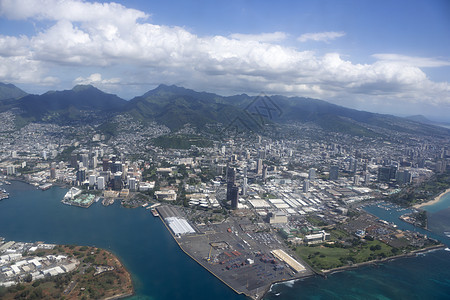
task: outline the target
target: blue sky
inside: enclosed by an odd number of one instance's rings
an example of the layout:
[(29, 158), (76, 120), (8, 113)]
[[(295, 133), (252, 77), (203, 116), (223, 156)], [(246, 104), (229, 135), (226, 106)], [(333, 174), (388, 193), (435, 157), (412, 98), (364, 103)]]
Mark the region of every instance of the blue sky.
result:
[(127, 0), (112, 2), (107, 1), (59, 0), (0, 0), (0, 81), (15, 84), (30, 93), (42, 93), (48, 90), (70, 89), (77, 84), (91, 84), (105, 91), (116, 94), (127, 99), (144, 93), (161, 83), (181, 85), (185, 87), (227, 95), (238, 93), (256, 94), (260, 92), (317, 98), (356, 109), (401, 115), (423, 114), (434, 119), (450, 121), (450, 1), (239, 1), (147, 1)]

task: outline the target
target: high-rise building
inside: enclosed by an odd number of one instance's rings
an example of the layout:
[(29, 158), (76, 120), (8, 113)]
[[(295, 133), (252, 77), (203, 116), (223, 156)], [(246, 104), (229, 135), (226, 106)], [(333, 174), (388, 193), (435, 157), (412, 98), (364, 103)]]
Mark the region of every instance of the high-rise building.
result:
[(262, 180), (265, 182), (267, 180), (268, 170), (267, 166), (265, 164), (263, 167), (262, 176)]
[(122, 188), (122, 172), (118, 172), (114, 173), (114, 180), (113, 184), (114, 190), (121, 190)]
[(359, 185), (359, 181), (360, 179), (359, 175), (355, 175), (353, 179), (353, 184), (355, 185)]
[(309, 188), (310, 182), (309, 180), (304, 180), (303, 183), (303, 192), (305, 193), (309, 192)]
[(349, 167), (349, 171), (352, 173), (356, 173), (358, 167), (358, 163), (357, 159), (353, 158), (351, 158)]
[(89, 155), (86, 153), (82, 153), (81, 156), (81, 162), (82, 162), (84, 167), (88, 168), (89, 166)]
[(89, 186), (92, 187), (95, 185), (96, 181), (97, 177), (96, 179), (96, 175), (89, 175)]
[(97, 158), (98, 157), (94, 156), (90, 159), (90, 167), (93, 169), (97, 168), (97, 167), (98, 162), (97, 164)]
[(76, 175), (76, 179), (79, 184), (83, 183), (86, 179), (86, 168), (82, 167), (77, 171)]
[(308, 175), (308, 179), (311, 181), (314, 181), (316, 178), (316, 170), (314, 168), (310, 168), (309, 171)]
[(262, 170), (263, 166), (262, 160), (260, 157), (257, 162), (257, 168), (256, 172), (257, 171), (256, 173), (259, 175), (262, 174)]
[(231, 200), (231, 195), (232, 189), (235, 184), (236, 175), (235, 170), (235, 169), (228, 166), (227, 167), (227, 196), (226, 200), (229, 201)]
[(244, 177), (243, 182), (242, 192), (243, 196), (247, 196), (248, 182), (248, 181), (247, 177)]
[(331, 180), (337, 180), (339, 177), (339, 167), (337, 166), (332, 166), (330, 167), (329, 178)]
[(7, 166), (7, 175), (14, 175), (15, 173), (15, 166), (13, 165), (9, 166)]
[(77, 153), (73, 153), (71, 154), (70, 163), (71, 167), (76, 168), (78, 167), (78, 157)]
[(395, 166), (392, 166), (388, 167), (380, 167), (378, 170), (378, 181), (383, 182), (388, 182), (392, 179), (396, 179), (397, 167)]
[(104, 190), (105, 188), (105, 178), (101, 176), (97, 178), (97, 188), (100, 190)]
[(370, 173), (366, 173), (364, 177), (365, 181), (365, 184), (366, 186), (370, 184)]
[(135, 191), (137, 190), (136, 183), (136, 178), (130, 178), (129, 181), (129, 187), (130, 191)]
[(53, 166), (50, 170), (50, 179), (56, 179), (56, 170)]
[(114, 162), (111, 166), (111, 171), (112, 173), (123, 172), (123, 166), (121, 162), (119, 161)]
[(105, 172), (109, 170), (110, 170), (110, 164), (112, 164), (108, 158), (104, 158), (102, 159), (102, 163), (103, 171), (105, 171)]
[(231, 204), (231, 208), (233, 209), (237, 209), (238, 207), (238, 197), (239, 191), (238, 187), (234, 185), (234, 186), (231, 187), (230, 196)]
[(397, 183), (401, 185), (411, 183), (411, 181), (412, 177), (410, 172), (406, 170), (399, 172), (397, 172), (396, 177)]

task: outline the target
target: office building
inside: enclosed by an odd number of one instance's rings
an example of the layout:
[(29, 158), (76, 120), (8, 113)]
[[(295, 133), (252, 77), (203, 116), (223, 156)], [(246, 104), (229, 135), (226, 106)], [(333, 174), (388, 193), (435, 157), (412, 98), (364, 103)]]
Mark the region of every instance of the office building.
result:
[(339, 167), (337, 166), (332, 166), (330, 167), (329, 178), (331, 180), (337, 180), (339, 177)]

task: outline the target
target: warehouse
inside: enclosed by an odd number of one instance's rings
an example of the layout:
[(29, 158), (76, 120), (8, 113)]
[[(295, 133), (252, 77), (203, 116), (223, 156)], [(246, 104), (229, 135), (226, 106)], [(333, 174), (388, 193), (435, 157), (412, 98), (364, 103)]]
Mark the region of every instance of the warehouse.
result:
[(176, 217), (169, 217), (165, 219), (165, 220), (175, 235), (178, 236), (191, 233), (195, 233), (195, 231), (188, 222), (184, 219)]

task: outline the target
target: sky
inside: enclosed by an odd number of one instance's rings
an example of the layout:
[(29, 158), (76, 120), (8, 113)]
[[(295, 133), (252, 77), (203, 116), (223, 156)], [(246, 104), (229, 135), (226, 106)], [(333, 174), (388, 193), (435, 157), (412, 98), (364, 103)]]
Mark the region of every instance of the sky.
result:
[(188, 0), (166, 1), (137, 0), (97, 1), (75, 0), (0, 0), (0, 82), (14, 84), (29, 93), (40, 94), (50, 90), (70, 89), (77, 84), (91, 84), (104, 91), (129, 99), (143, 94), (161, 84), (173, 84), (197, 90), (229, 95), (245, 93), (255, 95), (262, 93), (315, 98), (356, 109), (403, 116), (421, 114), (431, 119), (450, 122), (450, 0), (422, 0), (284, 1), (245, 0), (213, 1)]

